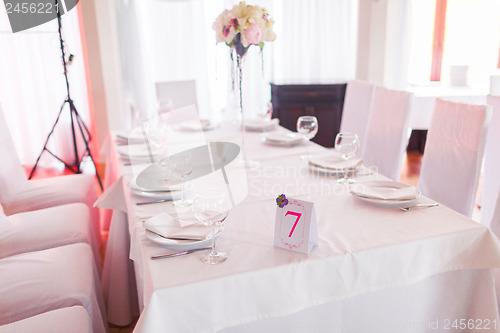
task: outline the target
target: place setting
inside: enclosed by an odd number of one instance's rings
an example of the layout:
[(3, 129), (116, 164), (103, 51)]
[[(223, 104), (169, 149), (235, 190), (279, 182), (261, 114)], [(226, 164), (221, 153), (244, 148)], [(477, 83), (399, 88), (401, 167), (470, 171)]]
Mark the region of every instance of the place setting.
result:
[(175, 257), (188, 254), (193, 252), (210, 251), (200, 257), (201, 262), (208, 264), (218, 264), (224, 262), (227, 258), (227, 253), (216, 250), (215, 241), (224, 230), (224, 221), (228, 218), (229, 207), (226, 201), (226, 193), (219, 186), (212, 184), (204, 184), (201, 186), (197, 187), (192, 206), (187, 210), (170, 214), (162, 212), (146, 220), (143, 225), (146, 237), (153, 242), (167, 249), (182, 252), (171, 252), (151, 256), (152, 260)]
[[(335, 141), (335, 151), (325, 154), (309, 156), (307, 159), (309, 170), (315, 174), (319, 174), (339, 177), (336, 182), (343, 184), (350, 184), (355, 183), (354, 179), (349, 177), (349, 175), (354, 175), (362, 169), (362, 159), (355, 157), (359, 147), (359, 138), (355, 133), (342, 132), (337, 134)], [(372, 173), (366, 173), (367, 175)]]

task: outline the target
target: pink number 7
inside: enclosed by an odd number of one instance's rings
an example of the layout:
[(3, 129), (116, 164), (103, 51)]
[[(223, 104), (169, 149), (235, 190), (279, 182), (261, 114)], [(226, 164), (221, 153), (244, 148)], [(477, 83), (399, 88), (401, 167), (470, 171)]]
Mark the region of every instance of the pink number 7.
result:
[(302, 214), (300, 213), (295, 212), (287, 211), (285, 215), (285, 216), (289, 215), (293, 215), (297, 217), (297, 218), (292, 228), (288, 237), (291, 237), (298, 222)]

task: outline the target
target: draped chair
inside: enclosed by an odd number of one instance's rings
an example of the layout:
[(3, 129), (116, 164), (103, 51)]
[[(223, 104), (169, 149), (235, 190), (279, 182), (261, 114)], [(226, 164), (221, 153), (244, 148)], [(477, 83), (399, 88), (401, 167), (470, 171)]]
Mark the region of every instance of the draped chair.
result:
[(483, 156), (490, 111), (486, 105), (475, 105), (436, 99), (433, 115), (429, 129), (423, 157), (418, 187), (424, 195), (429, 197), (468, 217), (472, 215), (473, 208)]
[(93, 258), (92, 251), (88, 244), (78, 243), (45, 250), (20, 254), (0, 259), (0, 325), (10, 324), (22, 320), (47, 312), (62, 308), (79, 305), (84, 307), (92, 321), (92, 332), (97, 333), (107, 333), (107, 322), (102, 293), (100, 287), (100, 282)]
[(413, 94), (406, 92), (393, 90), (382, 87), (375, 87), (369, 115), (368, 125), (366, 130), (364, 154), (362, 156), (364, 164), (369, 167), (376, 167), (379, 173), (395, 181), (400, 179), (402, 163), (409, 136), (409, 117), (413, 100)]
[(356, 80), (352, 80), (348, 82), (344, 102), (341, 121), (340, 132), (350, 132), (358, 135), (360, 142), (360, 146), (358, 152), (358, 156), (363, 156), (366, 143), (365, 139), (371, 105), (375, 86), (367, 82)]
[(97, 246), (88, 207), (81, 203), (75, 203), (33, 211), (15, 214), (8, 217), (0, 211), (0, 259), (18, 254), (42, 250), (77, 243), (86, 243), (90, 245), (93, 251), (94, 260), (99, 272), (101, 267), (101, 262), (99, 250)]
[[(101, 238), (99, 212), (93, 205), (97, 198), (96, 186), (94, 176), (82, 174), (68, 175), (50, 178), (35, 180), (28, 180), (16, 153), (14, 144), (1, 109), (0, 107), (0, 156), (2, 156), (2, 163), (0, 163), (0, 202), (3, 208), (4, 214), (9, 215), (72, 203), (84, 203), (89, 207), (91, 215), (97, 246), (101, 245)], [(66, 222), (71, 223), (71, 218)]]
[(0, 326), (0, 333), (29, 333), (52, 332), (92, 333), (92, 322), (86, 310), (81, 306), (71, 306), (50, 311), (12, 323)]
[[(160, 82), (156, 82), (156, 89), (157, 99), (160, 104), (160, 107), (164, 107), (168, 106), (171, 109), (177, 109), (186, 106), (194, 104), (198, 108), (197, 96), (196, 87), (196, 80), (186, 80), (184, 81)], [(167, 104), (172, 103), (169, 105)]]
[[(492, 109), (492, 114), (485, 145), (482, 189), (481, 206), (481, 223), (489, 227), (500, 237), (500, 207), (496, 207), (498, 198), (500, 194), (500, 174), (499, 170), (500, 162), (500, 96), (487, 95), (487, 103)], [(494, 219), (494, 212), (496, 208), (499, 211)]]

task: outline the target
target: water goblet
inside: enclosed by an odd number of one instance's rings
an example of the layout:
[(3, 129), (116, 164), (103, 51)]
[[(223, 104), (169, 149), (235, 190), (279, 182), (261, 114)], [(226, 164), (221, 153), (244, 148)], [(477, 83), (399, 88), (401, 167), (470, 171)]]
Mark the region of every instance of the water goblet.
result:
[[(342, 132), (337, 134), (335, 141), (335, 149), (338, 155), (345, 160), (349, 160), (355, 156), (359, 148), (359, 139), (357, 135), (358, 134), (346, 132)], [(349, 184), (355, 182), (355, 180), (348, 177), (347, 169), (341, 178), (336, 181), (342, 184)]]
[(185, 181), (186, 177), (190, 175), (193, 171), (193, 160), (190, 152), (184, 152), (186, 153), (176, 155), (175, 157), (171, 159), (169, 168), (173, 174), (173, 176), (182, 182), (182, 192), (181, 199), (173, 202), (175, 206), (180, 207), (187, 207), (193, 204), (193, 200), (186, 199), (186, 193), (189, 187), (187, 181)]
[(225, 207), (225, 193), (216, 187), (203, 187), (205, 188), (198, 189), (195, 198), (193, 208), (194, 213), (198, 221), (203, 224), (212, 227), (212, 248), (210, 253), (201, 257), (201, 262), (209, 264), (219, 264), (227, 259), (227, 254), (224, 252), (218, 252), (215, 246), (216, 230), (216, 226), (223, 222), (229, 213)]
[[(315, 137), (318, 131), (318, 119), (314, 116), (300, 116), (297, 121), (297, 132), (308, 140), (310, 140)], [(306, 155), (303, 155), (299, 158), (307, 160), (311, 158), (311, 156), (309, 153), (309, 148), (310, 144), (308, 144), (307, 147)]]

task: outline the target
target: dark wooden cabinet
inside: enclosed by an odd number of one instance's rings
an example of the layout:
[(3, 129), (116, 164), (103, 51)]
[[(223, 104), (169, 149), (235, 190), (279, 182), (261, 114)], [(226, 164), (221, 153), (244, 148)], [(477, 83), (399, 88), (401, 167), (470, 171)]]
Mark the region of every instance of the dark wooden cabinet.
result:
[(319, 124), (318, 129), (318, 133), (313, 141), (325, 147), (333, 147), (336, 134), (339, 132), (346, 88), (346, 84), (296, 85), (285, 85), (271, 84), (271, 88), (273, 109), (273, 118), (279, 118), (281, 126), (296, 132), (296, 124), (299, 117), (305, 115), (309, 115), (316, 116)]

